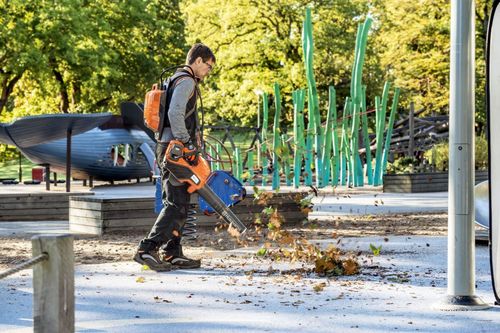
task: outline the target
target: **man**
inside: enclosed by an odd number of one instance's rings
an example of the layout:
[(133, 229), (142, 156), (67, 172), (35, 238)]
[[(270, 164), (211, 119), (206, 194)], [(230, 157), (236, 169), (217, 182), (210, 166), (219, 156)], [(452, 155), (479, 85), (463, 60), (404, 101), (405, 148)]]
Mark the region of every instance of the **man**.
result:
[(167, 92), (171, 97), (167, 115), (163, 115), (165, 125), (157, 141), (157, 149), (156, 154), (157, 162), (160, 167), (162, 180), (162, 194), (164, 206), (147, 237), (141, 240), (133, 260), (156, 271), (167, 271), (173, 268), (200, 268), (201, 261), (188, 258), (183, 254), (181, 243), (182, 231), (187, 218), (190, 201), (190, 195), (187, 191), (188, 186), (179, 182), (168, 173), (163, 164), (164, 155), (170, 141), (176, 139), (184, 144), (184, 157), (191, 163), (196, 163), (199, 143), (199, 127), (198, 116), (196, 107), (199, 94), (198, 82), (203, 80), (211, 71), (215, 65), (216, 59), (212, 51), (205, 45), (199, 43), (192, 46), (187, 55), (186, 66), (178, 71), (170, 78), (173, 83), (173, 91)]

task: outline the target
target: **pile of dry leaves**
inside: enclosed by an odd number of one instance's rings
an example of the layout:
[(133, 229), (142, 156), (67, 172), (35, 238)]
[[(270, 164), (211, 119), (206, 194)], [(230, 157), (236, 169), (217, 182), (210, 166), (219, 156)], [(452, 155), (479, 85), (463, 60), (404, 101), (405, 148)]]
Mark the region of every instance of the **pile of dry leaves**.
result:
[[(253, 226), (255, 232), (252, 233), (251, 241), (258, 241), (264, 245), (257, 251), (256, 255), (270, 258), (277, 261), (286, 260), (292, 262), (299, 261), (307, 263), (314, 264), (314, 271), (320, 276), (328, 276), (351, 275), (359, 273), (360, 266), (354, 254), (346, 254), (334, 245), (330, 245), (327, 249), (323, 250), (316, 245), (311, 243), (304, 237), (296, 236), (286, 230), (281, 229), (285, 219), (279, 212), (279, 208), (267, 207), (260, 214), (256, 214)], [(255, 191), (255, 200), (258, 204), (266, 206), (273, 197), (273, 192), (263, 192)], [(241, 245), (246, 246), (248, 243), (248, 236), (244, 235), (240, 235), (238, 231), (232, 227), (228, 227), (228, 231), (237, 241)], [(310, 198), (297, 198), (298, 203), (303, 210), (311, 210), (311, 202)], [(332, 238), (337, 238), (337, 234), (332, 234)], [(219, 226), (219, 230), (228, 226)], [(337, 245), (341, 242), (338, 239)]]

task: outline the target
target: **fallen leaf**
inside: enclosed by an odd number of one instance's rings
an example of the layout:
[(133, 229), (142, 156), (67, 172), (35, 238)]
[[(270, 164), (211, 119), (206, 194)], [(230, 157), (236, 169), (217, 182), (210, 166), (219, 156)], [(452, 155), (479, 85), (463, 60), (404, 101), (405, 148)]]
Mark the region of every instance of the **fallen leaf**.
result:
[(326, 283), (324, 282), (320, 282), (322, 283), (319, 283), (313, 286), (313, 290), (316, 292), (320, 292), (324, 290), (324, 288), (326, 285)]

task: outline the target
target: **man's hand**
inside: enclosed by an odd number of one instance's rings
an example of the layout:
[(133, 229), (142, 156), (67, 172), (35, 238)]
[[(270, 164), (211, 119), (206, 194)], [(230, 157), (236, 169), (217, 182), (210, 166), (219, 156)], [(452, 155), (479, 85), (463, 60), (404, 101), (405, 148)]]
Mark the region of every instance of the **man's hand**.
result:
[(186, 161), (192, 165), (196, 165), (198, 162), (198, 158), (199, 152), (195, 145), (190, 141), (188, 141), (188, 142), (184, 144), (183, 152), (183, 156)]

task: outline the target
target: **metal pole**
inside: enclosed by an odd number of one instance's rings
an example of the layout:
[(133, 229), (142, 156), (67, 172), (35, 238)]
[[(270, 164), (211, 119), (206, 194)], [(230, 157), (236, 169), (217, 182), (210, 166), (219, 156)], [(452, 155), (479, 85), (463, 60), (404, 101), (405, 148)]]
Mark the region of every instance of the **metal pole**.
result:
[(452, 0), (451, 7), (450, 93), (449, 186), (448, 219), (448, 287), (444, 310), (464, 310), (483, 309), (487, 306), (479, 297), (475, 296), (475, 267), (474, 205), (474, 115), (475, 45), (474, 37), (475, 27), (474, 19), (475, 7), (475, 0)]
[(20, 150), (19, 151), (19, 176), (18, 174), (19, 182), (21, 183), (23, 182), (22, 177), (22, 154)]
[(45, 176), (46, 190), (49, 191), (50, 191), (50, 165), (48, 164), (44, 164), (45, 170)]
[(68, 128), (67, 133), (67, 139), (66, 160), (66, 192), (70, 192), (71, 190), (71, 150), (72, 130)]

